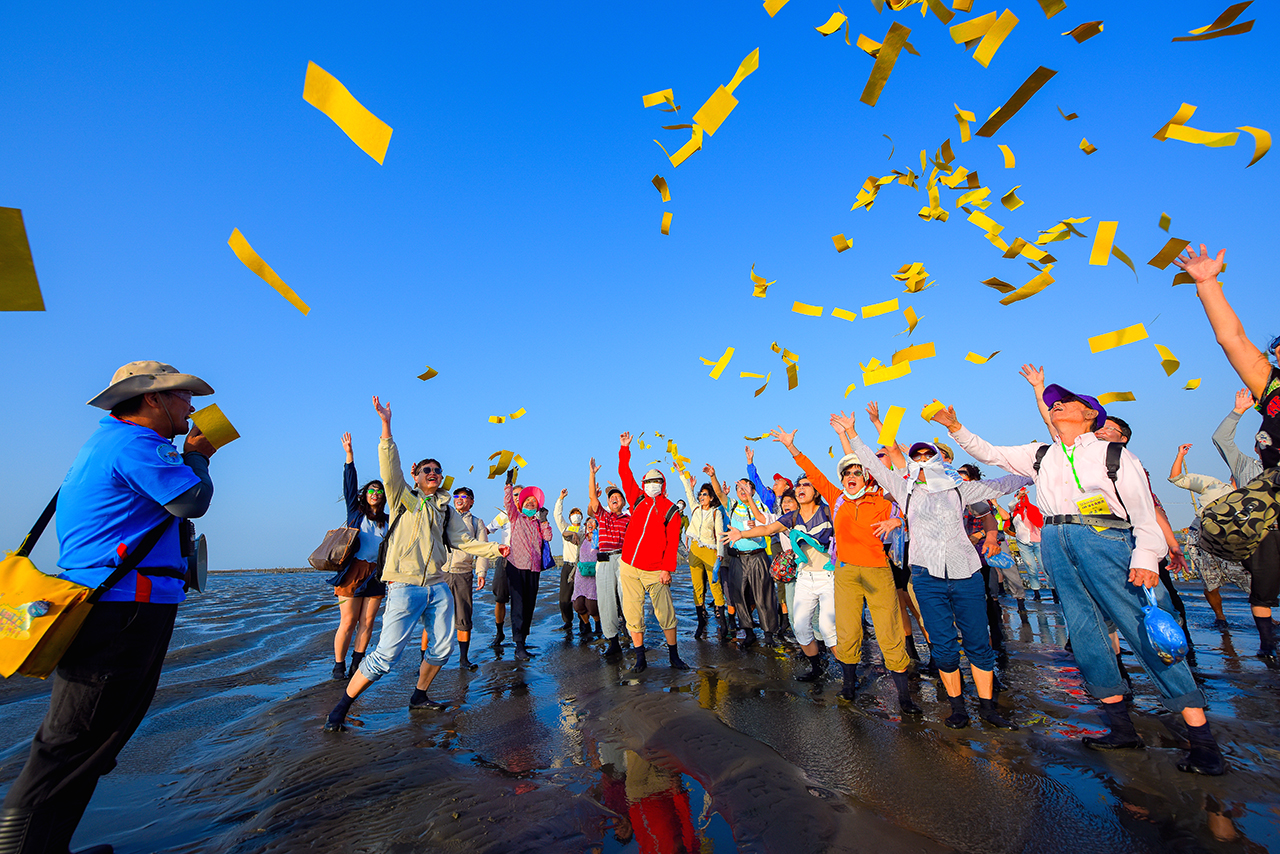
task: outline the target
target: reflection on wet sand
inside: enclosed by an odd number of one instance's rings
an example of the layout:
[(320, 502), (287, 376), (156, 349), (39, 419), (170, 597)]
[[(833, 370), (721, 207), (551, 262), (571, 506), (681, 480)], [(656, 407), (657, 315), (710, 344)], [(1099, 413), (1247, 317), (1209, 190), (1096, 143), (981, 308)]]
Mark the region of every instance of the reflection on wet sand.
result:
[[(240, 573), (216, 576), (214, 590), (184, 606), (156, 702), (118, 769), (103, 780), (79, 838), (112, 842), (120, 852), (435, 851), (983, 851), (1280, 851), (1280, 787), (1271, 769), (1279, 758), (1280, 675), (1251, 654), (1257, 643), (1244, 595), (1224, 589), (1230, 631), (1210, 630), (1214, 618), (1197, 585), (1183, 587), (1198, 657), (1197, 677), (1210, 700), (1210, 715), (1233, 768), (1224, 778), (1191, 778), (1174, 770), (1169, 754), (1185, 745), (1181, 721), (1163, 710), (1149, 681), (1131, 655), (1124, 659), (1135, 685), (1135, 721), (1148, 750), (1101, 755), (1081, 748), (1078, 738), (1103, 729), (1068, 652), (1061, 610), (1050, 602), (1029, 602), (1025, 619), (1006, 609), (1010, 649), (1000, 706), (1024, 727), (1016, 732), (945, 729), (946, 702), (929, 678), (911, 682), (925, 719), (903, 722), (874, 643), (866, 643), (867, 679), (854, 703), (837, 700), (838, 684), (796, 682), (806, 664), (784, 652), (681, 640), (693, 672), (674, 672), (658, 664), (636, 678), (600, 658), (597, 643), (561, 633), (555, 601), (544, 601), (534, 619), (532, 663), (517, 664), (508, 649), (471, 648), (475, 674), (448, 664), (437, 681), (444, 712), (410, 712), (406, 706), (416, 673), (406, 660), (352, 708), (350, 732), (326, 735), (319, 728), (341, 685), (327, 680), (331, 592), (308, 574)], [(47, 685), (27, 680), (0, 685), (8, 738), (0, 757), (0, 786), (16, 776), (47, 699)], [(691, 638), (694, 622), (687, 587), (675, 587), (682, 639)], [(253, 589), (258, 606), (245, 606), (244, 589)]]

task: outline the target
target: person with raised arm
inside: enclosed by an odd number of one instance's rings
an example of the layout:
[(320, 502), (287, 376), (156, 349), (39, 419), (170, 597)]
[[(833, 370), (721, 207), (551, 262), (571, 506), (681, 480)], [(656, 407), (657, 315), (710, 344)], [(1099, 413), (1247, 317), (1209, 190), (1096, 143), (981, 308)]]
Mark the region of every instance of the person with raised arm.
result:
[(604, 655), (608, 659), (622, 654), (618, 639), (619, 625), (619, 609), (618, 586), (623, 539), (631, 516), (626, 511), (626, 498), (620, 489), (611, 484), (606, 491), (607, 508), (600, 504), (596, 476), (601, 468), (592, 457), (589, 466), (589, 498), (588, 512), (597, 522), (597, 547), (596, 574), (597, 604), (607, 646)]
[(554, 519), (562, 538), (563, 548), (558, 602), (563, 623), (562, 628), (566, 633), (572, 633), (574, 622), (574, 590), (577, 573), (578, 551), (583, 538), (583, 514), (579, 508), (573, 507), (569, 512), (569, 518), (567, 523), (563, 511), (565, 499), (568, 495), (567, 488), (561, 490), (554, 507)]
[(910, 558), (913, 586), (929, 637), (933, 663), (937, 668), (952, 712), (943, 722), (950, 728), (965, 728), (970, 722), (962, 692), (959, 655), (962, 642), (979, 698), (980, 717), (995, 728), (1014, 729), (1018, 728), (999, 713), (994, 696), (994, 666), (996, 661), (986, 620), (985, 593), (979, 558), (962, 524), (965, 505), (1010, 493), (1031, 482), (1028, 478), (1015, 476), (983, 481), (963, 481), (951, 466), (945, 465), (935, 445), (917, 441), (909, 449), (906, 479), (890, 471), (856, 435), (854, 415), (832, 414), (831, 425), (849, 440), (851, 449), (864, 460), (864, 467), (903, 510), (910, 530)]
[[(359, 529), (357, 550), (330, 580), (339, 604), (340, 622), (334, 641), (335, 660), (332, 672), (333, 680), (350, 679), (366, 653), (373, 634), (373, 624), (386, 592), (385, 584), (379, 578), (377, 560), (389, 520), (383, 483), (378, 479), (359, 487), (350, 431), (341, 436), (346, 458), (343, 471), (344, 500), (347, 508), (347, 527)], [(354, 637), (352, 657), (349, 669), (345, 663), (347, 649)]]
[(689, 555), (688, 562), (694, 596), (697, 624), (694, 637), (699, 639), (705, 636), (708, 619), (705, 597), (709, 588), (712, 597), (714, 614), (718, 625), (718, 637), (721, 642), (727, 641), (728, 633), (725, 612), (725, 595), (721, 582), (713, 579), (716, 564), (724, 557), (724, 547), (719, 538), (725, 527), (723, 510), (712, 483), (703, 483), (694, 498), (694, 474), (688, 471), (682, 479), (689, 506), (694, 507), (688, 517), (687, 533)]
[[(721, 579), (738, 624), (743, 633), (742, 646), (745, 650), (757, 642), (754, 629), (758, 622), (763, 632), (765, 645), (772, 647), (780, 625), (776, 587), (769, 570), (769, 561), (766, 550), (766, 538), (741, 538), (728, 548), (727, 560), (722, 562)], [(703, 469), (716, 489), (717, 496), (727, 509), (727, 526), (740, 531), (772, 522), (773, 518), (756, 494), (755, 485), (745, 477), (735, 482), (736, 501), (729, 501), (713, 467), (709, 463)], [(752, 617), (752, 610), (757, 612), (757, 620)]]
[(1181, 771), (1215, 775), (1224, 773), (1226, 764), (1204, 714), (1204, 698), (1185, 660), (1165, 664), (1151, 643), (1142, 622), (1147, 597), (1142, 588), (1151, 588), (1158, 605), (1168, 610), (1170, 599), (1159, 583), (1158, 563), (1169, 551), (1158, 521), (1149, 481), (1140, 461), (1122, 443), (1102, 441), (1093, 433), (1106, 423), (1106, 411), (1096, 398), (1050, 384), (1042, 394), (1057, 436), (1056, 443), (996, 447), (964, 428), (951, 406), (936, 413), (933, 419), (944, 426), (964, 450), (980, 462), (997, 465), (1024, 478), (1034, 478), (1038, 504), (1045, 518), (1040, 553), (1056, 584), (1071, 635), (1072, 648), (1087, 690), (1102, 702), (1110, 732), (1100, 737), (1084, 737), (1083, 744), (1094, 749), (1135, 749), (1143, 746), (1130, 716), (1125, 685), (1103, 620), (1110, 620), (1124, 636), (1154, 682), (1166, 707), (1182, 716), (1188, 728), (1191, 750), (1178, 766)]
[(1234, 490), (1234, 482), (1229, 484), (1210, 476), (1190, 473), (1185, 470), (1185, 457), (1193, 444), (1187, 443), (1179, 446), (1169, 476), (1170, 483), (1201, 497), (1199, 502), (1193, 502), (1196, 517), (1188, 529), (1187, 552), (1194, 550), (1197, 555), (1197, 567), (1207, 599), (1216, 616), (1213, 628), (1220, 631), (1227, 631), (1229, 627), (1223, 609), (1220, 588), (1224, 582), (1231, 582), (1248, 593), (1251, 586), (1251, 576), (1240, 564), (1227, 562), (1208, 552), (1198, 549), (1200, 522), (1203, 508)]

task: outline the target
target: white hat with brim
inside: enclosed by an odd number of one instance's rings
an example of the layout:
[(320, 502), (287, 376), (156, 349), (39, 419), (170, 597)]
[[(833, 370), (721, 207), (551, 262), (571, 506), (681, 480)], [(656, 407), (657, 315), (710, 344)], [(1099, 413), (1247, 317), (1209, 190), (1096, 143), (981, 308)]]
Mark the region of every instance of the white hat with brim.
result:
[(853, 465), (861, 466), (861, 462), (858, 456), (852, 452), (841, 457), (837, 465), (837, 474), (842, 480), (844, 471), (849, 467)]
[(180, 373), (173, 366), (155, 361), (135, 361), (122, 366), (114, 374), (110, 385), (87, 403), (92, 406), (107, 410), (128, 399), (147, 393), (186, 390), (197, 396), (214, 394), (214, 390), (209, 384), (196, 376)]

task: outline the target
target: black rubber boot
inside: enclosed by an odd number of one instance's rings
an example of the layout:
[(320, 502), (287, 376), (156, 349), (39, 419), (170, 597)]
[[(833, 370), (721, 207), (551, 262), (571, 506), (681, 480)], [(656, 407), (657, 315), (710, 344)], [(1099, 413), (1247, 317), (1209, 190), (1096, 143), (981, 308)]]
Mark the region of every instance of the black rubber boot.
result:
[(728, 612), (727, 615), (729, 630), (736, 635), (739, 628), (739, 625), (736, 613), (732, 612)]
[(345, 692), (339, 702), (330, 713), (324, 726), (324, 731), (329, 732), (337, 732), (345, 730), (345, 718), (349, 710), (355, 699), (345, 694)]
[(1225, 760), (1207, 723), (1200, 726), (1187, 726), (1190, 743), (1190, 750), (1185, 759), (1178, 763), (1179, 770), (1189, 773), (1195, 773), (1215, 776), (1223, 774), (1226, 769)]
[(857, 665), (840, 662), (843, 683), (842, 688), (838, 696), (842, 699), (851, 701), (855, 699), (856, 695), (857, 681)]
[(1028, 614), (1025, 604), (1025, 598), (1018, 598), (1016, 601), (1019, 615), (1024, 617)]
[(630, 669), (630, 674), (638, 674), (647, 669), (646, 652), (645, 647), (640, 646), (633, 647), (636, 657), (634, 665)]
[(741, 643), (742, 649), (746, 649), (756, 644), (757, 639), (753, 629), (749, 628), (744, 630), (744, 636)]
[(697, 624), (694, 635), (694, 639), (701, 639), (706, 636), (708, 620), (707, 609), (703, 606), (699, 604), (696, 608), (696, 614)]
[(458, 641), (458, 645), (460, 653), (460, 662), (459, 660), (460, 669), (471, 671), (478, 669), (478, 665), (473, 663), (469, 660), (469, 650), (470, 640), (465, 641)]
[(599, 618), (595, 618), (595, 626), (593, 634), (597, 636), (603, 636), (603, 629), (601, 621)]
[(504, 628), (504, 623), (496, 623), (496, 632), (495, 637), (491, 645), (495, 647), (499, 647), (503, 644), (505, 639)]
[(951, 714), (945, 719), (944, 723), (948, 728), (957, 729), (968, 727), (970, 723), (970, 718), (965, 707), (963, 695), (957, 696), (948, 696), (947, 698), (951, 708)]
[(331, 679), (336, 680), (341, 680), (346, 678), (346, 666), (344, 661), (336, 660), (334, 663), (331, 673)]
[(890, 671), (898, 696), (900, 711), (905, 715), (919, 716), (923, 715), (923, 711), (912, 699), (909, 692), (907, 672)]
[(994, 699), (979, 699), (979, 715), (985, 722), (992, 726), (1000, 729), (1017, 730), (1018, 727), (1000, 714)]
[(425, 690), (415, 688), (411, 695), (408, 707), (412, 710), (419, 710), (442, 711), (447, 708), (447, 704), (431, 700), (428, 696)]
[(1038, 602), (1042, 601), (1042, 595), (1040, 589), (1033, 590), (1034, 601)]
[(777, 644), (774, 633), (767, 631), (763, 632), (763, 644), (767, 647), (773, 647)]
[(675, 670), (689, 670), (690, 668), (680, 657), (675, 644), (668, 644), (667, 649), (669, 657), (669, 666)]
[(362, 661), (366, 654), (365, 652), (353, 651), (351, 662), (347, 670), (345, 675), (347, 679), (353, 677), (361, 661)]
[(1276, 658), (1276, 648), (1274, 624), (1270, 615), (1263, 617), (1254, 616), (1254, 620), (1259, 632), (1260, 644), (1258, 655), (1265, 658)]
[(604, 653), (604, 657), (613, 657), (621, 655), (622, 651), (617, 637), (616, 635), (608, 639), (608, 645)]
[(819, 680), (823, 673), (823, 655), (820, 650), (816, 655), (806, 655), (810, 668), (809, 672), (800, 675), (796, 677), (797, 681), (806, 682), (814, 682)]
[(525, 641), (525, 635), (514, 636), (515, 647), (514, 656), (517, 661), (528, 661), (533, 658), (532, 654), (527, 651)]
[(1135, 729), (1129, 711), (1129, 702), (1123, 699), (1117, 703), (1102, 703), (1102, 715), (1109, 727), (1109, 732), (1104, 736), (1096, 738), (1087, 736), (1081, 739), (1086, 747), (1099, 750), (1126, 749), (1138, 749), (1144, 746)]
[(717, 635), (721, 643), (727, 642), (729, 635), (728, 625), (725, 610), (725, 606), (714, 606), (714, 611), (718, 626)]
[(912, 633), (905, 636), (905, 641), (906, 651), (910, 659), (918, 663), (921, 660), (915, 644)]

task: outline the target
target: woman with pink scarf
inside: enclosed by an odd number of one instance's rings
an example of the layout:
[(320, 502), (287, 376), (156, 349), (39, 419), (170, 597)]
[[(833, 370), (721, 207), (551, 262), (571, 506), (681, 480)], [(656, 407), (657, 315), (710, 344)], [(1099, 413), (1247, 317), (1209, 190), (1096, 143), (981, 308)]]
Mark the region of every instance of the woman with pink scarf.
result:
[(524, 487), (516, 497), (513, 488), (518, 469), (513, 467), (508, 470), (504, 493), (504, 509), (510, 521), (509, 552), (505, 571), (511, 598), (511, 621), (516, 660), (525, 661), (532, 659), (526, 648), (526, 642), (534, 610), (541, 571), (544, 569), (544, 544), (552, 540), (552, 529), (549, 522), (539, 519), (539, 512), (544, 506), (543, 490), (532, 486)]
[[(1040, 575), (1044, 566), (1040, 556), (1041, 529), (1044, 522), (1043, 515), (1037, 506), (1029, 500), (1025, 486), (1017, 491), (1015, 500), (1010, 509), (1019, 554), (1026, 568), (1028, 579), (1028, 587), (1033, 591), (1035, 600), (1040, 602)], [(1051, 578), (1045, 570), (1044, 576), (1054, 595), (1054, 602), (1059, 601)]]

